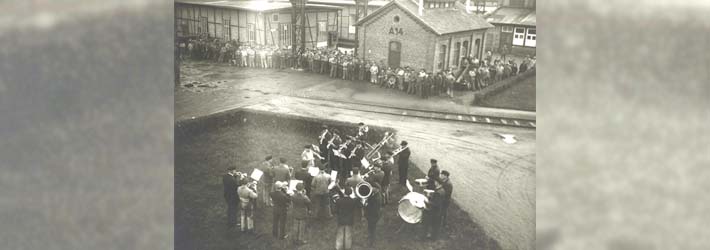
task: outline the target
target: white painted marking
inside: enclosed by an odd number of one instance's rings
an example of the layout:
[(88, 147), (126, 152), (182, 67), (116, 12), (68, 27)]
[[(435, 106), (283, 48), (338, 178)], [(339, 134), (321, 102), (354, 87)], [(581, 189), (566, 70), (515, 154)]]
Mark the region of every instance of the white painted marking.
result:
[(508, 124), (508, 122), (506, 120), (502, 119), (500, 119), (503, 124)]
[(514, 123), (519, 126), (521, 124), (516, 120), (514, 120)]
[(477, 121), (476, 117), (472, 116), (471, 117), (472, 121), (476, 122)]
[(536, 124), (533, 122), (529, 122), (529, 123), (532, 127), (536, 127)]
[(491, 120), (489, 118), (485, 118), (487, 123), (491, 123)]
[(401, 114), (403, 115), (407, 115), (407, 112), (406, 111)]
[(458, 115), (458, 120), (462, 120), (462, 116), (460, 115)]

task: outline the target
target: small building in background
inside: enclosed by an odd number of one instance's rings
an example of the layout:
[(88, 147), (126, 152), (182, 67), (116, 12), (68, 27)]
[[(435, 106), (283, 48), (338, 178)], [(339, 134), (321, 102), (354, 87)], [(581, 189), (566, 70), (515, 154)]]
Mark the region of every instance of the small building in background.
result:
[[(225, 41), (235, 40), (241, 44), (287, 47), (292, 44), (292, 4), (287, 1), (250, 0), (217, 1), (209, 0), (176, 0), (174, 13), (175, 17), (175, 30), (178, 38), (191, 37), (198, 37), (219, 38)], [(308, 3), (305, 8), (306, 16), (306, 47), (324, 47), (333, 43), (340, 28), (341, 7)]]
[(356, 23), (359, 28), (359, 57), (368, 60), (385, 63), (391, 67), (407, 66), (428, 71), (435, 72), (460, 66), (462, 59), (468, 56), (481, 58), (485, 50), (486, 30), (495, 27), (471, 10), (472, 6), (467, 6), (456, 0), (394, 0), (383, 6)]
[(501, 54), (536, 55), (536, 0), (501, 0), (499, 8), (488, 15), (486, 20), (496, 27), (489, 31), (490, 38), (485, 45), (493, 51)]

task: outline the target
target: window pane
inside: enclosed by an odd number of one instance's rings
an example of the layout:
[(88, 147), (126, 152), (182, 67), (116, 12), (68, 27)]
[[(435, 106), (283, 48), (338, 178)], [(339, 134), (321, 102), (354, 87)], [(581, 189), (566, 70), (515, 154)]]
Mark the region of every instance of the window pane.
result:
[(531, 29), (533, 28), (529, 29), (528, 30), (528, 34), (536, 34), (536, 29)]

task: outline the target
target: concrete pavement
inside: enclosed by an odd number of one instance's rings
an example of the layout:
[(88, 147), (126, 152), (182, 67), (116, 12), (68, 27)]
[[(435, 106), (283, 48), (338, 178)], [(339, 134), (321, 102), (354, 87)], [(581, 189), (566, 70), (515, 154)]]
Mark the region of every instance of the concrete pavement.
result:
[(535, 121), (535, 112), (469, 106), (466, 100), (472, 92), (457, 92), (454, 99), (446, 97), (435, 97), (424, 99), (403, 93), (397, 90), (381, 88), (362, 81), (347, 81), (313, 73), (297, 71), (291, 69), (281, 70), (246, 68), (238, 68), (223, 64), (186, 61), (182, 67), (181, 83), (213, 84), (212, 87), (203, 88), (199, 87), (177, 87), (175, 96), (176, 118), (179, 120), (206, 113), (211, 113), (229, 107), (240, 107), (243, 101), (251, 101), (255, 99), (265, 100), (264, 96), (292, 96), (313, 99), (337, 101), (408, 109), (423, 112), (442, 112), (465, 116), (502, 117), (503, 118)]

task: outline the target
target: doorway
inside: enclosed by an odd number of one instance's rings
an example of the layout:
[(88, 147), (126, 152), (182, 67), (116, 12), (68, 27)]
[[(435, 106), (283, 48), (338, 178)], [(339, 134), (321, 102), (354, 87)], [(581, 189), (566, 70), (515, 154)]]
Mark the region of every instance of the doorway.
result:
[(397, 41), (391, 41), (389, 44), (388, 65), (390, 67), (395, 68), (400, 67), (401, 53), (401, 43)]

